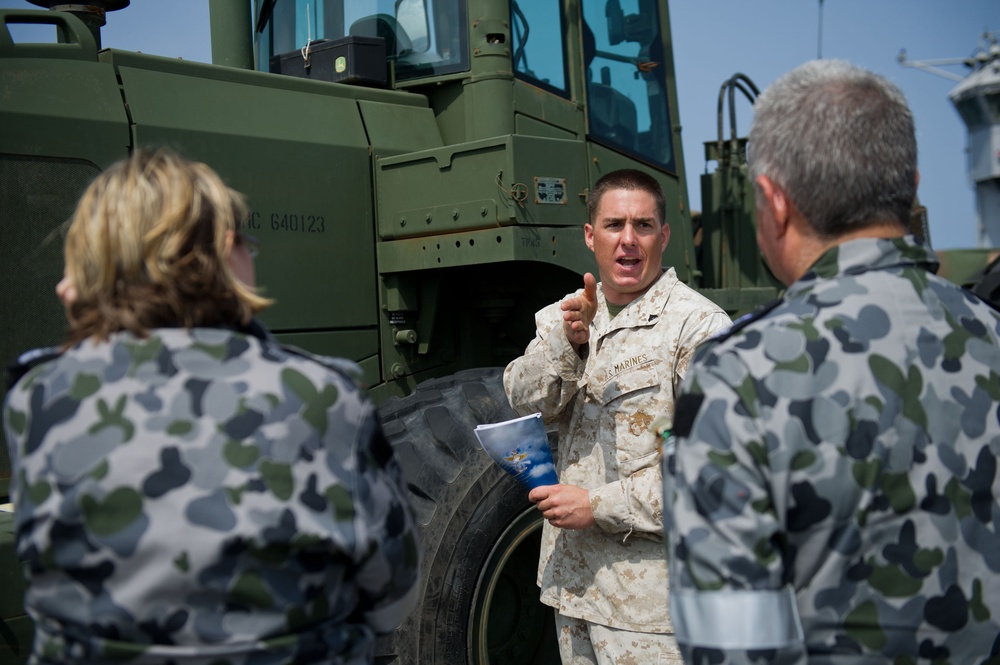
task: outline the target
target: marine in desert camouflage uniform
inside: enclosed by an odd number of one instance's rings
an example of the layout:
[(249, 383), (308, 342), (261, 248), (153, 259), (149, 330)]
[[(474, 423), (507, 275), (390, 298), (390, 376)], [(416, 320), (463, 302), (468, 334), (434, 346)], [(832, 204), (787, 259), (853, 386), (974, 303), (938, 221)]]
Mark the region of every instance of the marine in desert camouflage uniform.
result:
[(721, 309), (679, 281), (673, 269), (662, 271), (660, 261), (670, 233), (663, 220), (663, 198), (656, 181), (641, 172), (625, 171), (610, 174), (596, 184), (590, 198), (590, 221), (585, 228), (587, 242), (596, 255), (602, 281), (600, 285), (587, 273), (584, 288), (536, 314), (537, 334), (523, 355), (506, 367), (504, 383), (514, 409), (521, 414), (541, 412), (546, 423), (558, 425), (557, 468), (561, 484), (534, 489), (529, 495), (546, 517), (538, 574), (542, 602), (555, 608), (563, 663), (680, 662), (667, 612), (666, 565), (662, 552), (662, 491), (657, 439), (648, 428), (654, 416), (665, 411), (672, 414), (675, 393), (696, 345), (731, 322)]
[(933, 253), (904, 231), (916, 189), (916, 147), (912, 118), (901, 93), (884, 79), (844, 63), (818, 60), (787, 73), (758, 99), (750, 140), (751, 171), (757, 185), (758, 241), (776, 275), (790, 285), (782, 300), (738, 323), (695, 355), (676, 410), (673, 473), (666, 472), (672, 616), (687, 663), (982, 663), (1000, 660), (1000, 478), (997, 474), (1000, 428), (1000, 315), (979, 299), (933, 274), (938, 264)]
[[(283, 348), (246, 316), (268, 302), (246, 289), (254, 282), (247, 237), (237, 237), (227, 189), (213, 172), (167, 153), (140, 153), (101, 176), (84, 197), (67, 239), (67, 276), (58, 289), (71, 320), (71, 344), (60, 352), (26, 356), (15, 371), (23, 375), (10, 391), (3, 411), (5, 432), (15, 465), (14, 488), (18, 555), (26, 563), (28, 584), (25, 605), (36, 626), (32, 662), (167, 664), (371, 663), (376, 635), (394, 630), (414, 604), (419, 567), (419, 545), (401, 474), (351, 363)], [(164, 315), (161, 294), (188, 277), (196, 278), (217, 307), (180, 299), (182, 315), (200, 318), (201, 325), (144, 327), (141, 322)], [(92, 287), (102, 270), (88, 261), (138, 236), (148, 245), (145, 253), (116, 252), (117, 300)], [(156, 278), (151, 266), (135, 267), (149, 257), (160, 262), (163, 289), (141, 290)], [(185, 254), (170, 256), (170, 246), (201, 255), (185, 268)], [(95, 299), (106, 305), (97, 318), (88, 318)], [(141, 333), (117, 327), (132, 316)], [(149, 292), (149, 302), (126, 296)], [(122, 205), (123, 218), (106, 209)], [(216, 245), (199, 245), (215, 235)]]

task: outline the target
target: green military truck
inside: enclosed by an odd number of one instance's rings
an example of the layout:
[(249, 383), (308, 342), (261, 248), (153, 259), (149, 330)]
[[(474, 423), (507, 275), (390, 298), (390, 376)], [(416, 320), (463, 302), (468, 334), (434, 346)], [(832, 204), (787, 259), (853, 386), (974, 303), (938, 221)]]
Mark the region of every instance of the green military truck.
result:
[[(100, 47), (100, 26), (129, 0), (91, 0), (85, 4), (29, 0), (42, 7), (0, 11), (0, 271), (4, 328), (0, 353), (5, 362), (27, 348), (60, 343), (65, 321), (52, 289), (62, 274), (62, 231), (81, 191), (98, 172), (139, 146), (165, 145), (214, 167), (250, 203), (248, 226), (261, 242), (257, 279), (277, 304), (262, 319), (282, 342), (359, 362), (404, 470), (423, 532), (424, 560), (421, 602), (402, 629), (380, 642), (379, 663), (558, 663), (550, 611), (539, 603), (534, 578), (541, 522), (522, 489), (490, 463), (473, 438), (474, 425), (511, 417), (499, 378), (501, 368), (531, 341), (534, 311), (574, 289), (595, 265), (583, 239), (587, 191), (601, 175), (624, 166), (646, 169), (665, 189), (672, 235), (663, 263), (736, 315), (776, 296), (779, 287), (761, 261), (756, 245), (742, 139), (722, 136), (723, 109), (740, 93), (752, 98), (754, 85), (738, 74), (719, 89), (719, 136), (706, 144), (706, 158), (719, 162), (716, 172), (703, 176), (703, 213), (695, 230), (686, 188), (667, 0), (255, 0), (211, 0), (213, 65)], [(0, 663), (21, 663), (30, 649), (31, 625), (23, 610), (10, 513), (0, 513)], [(53, 26), (55, 43), (19, 42), (10, 37), (21, 24)], [(10, 501), (11, 464), (0, 444), (0, 505)]]

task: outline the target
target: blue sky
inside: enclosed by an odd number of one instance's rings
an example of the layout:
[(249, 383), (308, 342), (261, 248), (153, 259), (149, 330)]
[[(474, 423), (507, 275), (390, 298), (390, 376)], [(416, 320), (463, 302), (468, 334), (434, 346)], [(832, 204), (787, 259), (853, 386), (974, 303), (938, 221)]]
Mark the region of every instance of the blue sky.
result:
[[(848, 60), (883, 75), (902, 89), (915, 115), (921, 177), (918, 195), (928, 210), (932, 244), (939, 249), (976, 246), (975, 194), (966, 176), (966, 129), (947, 95), (958, 83), (899, 63), (897, 57), (902, 48), (911, 60), (969, 57), (976, 50), (983, 30), (1000, 31), (1000, 0), (825, 0), (823, 4), (822, 57)], [(818, 0), (684, 0), (670, 4), (685, 156), (694, 204), (700, 201), (695, 177), (706, 169), (701, 142), (717, 136), (715, 108), (720, 85), (737, 70), (749, 76), (761, 89), (795, 65), (817, 57), (820, 13)], [(746, 133), (753, 115), (748, 102), (737, 106), (739, 133)], [(968, 70), (961, 67), (948, 67), (950, 71), (963, 76)]]
[[(917, 126), (921, 182), (918, 194), (928, 210), (933, 246), (940, 249), (976, 246), (977, 238), (973, 190), (967, 178), (965, 157), (966, 131), (947, 94), (957, 83), (898, 63), (897, 56), (903, 48), (912, 61), (972, 56), (985, 30), (1000, 31), (1000, 0), (824, 0), (822, 7), (822, 57), (848, 60), (886, 76), (903, 90), (913, 110)], [(700, 208), (699, 175), (706, 170), (702, 143), (716, 138), (716, 106), (720, 85), (737, 71), (747, 75), (762, 89), (787, 70), (819, 54), (820, 0), (676, 0), (670, 6), (685, 161), (689, 178), (689, 193), (694, 209)], [(103, 46), (211, 62), (207, 0), (132, 0), (131, 7), (110, 14), (102, 34)], [(749, 103), (741, 99), (737, 107), (739, 133), (747, 131), (753, 115)], [(0, 0), (0, 8), (34, 8), (24, 0)], [(950, 67), (955, 74), (965, 74), (964, 67)], [(627, 13), (635, 0), (622, 2)]]

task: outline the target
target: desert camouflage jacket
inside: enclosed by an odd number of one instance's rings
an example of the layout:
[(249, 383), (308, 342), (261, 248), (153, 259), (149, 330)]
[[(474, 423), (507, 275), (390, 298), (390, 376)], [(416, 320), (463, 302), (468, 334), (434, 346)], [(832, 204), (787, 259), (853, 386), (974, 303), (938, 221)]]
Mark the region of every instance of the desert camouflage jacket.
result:
[(692, 363), (677, 410), (675, 472), (665, 491), (676, 496), (667, 527), (671, 565), (671, 607), (677, 635), (687, 660), (717, 663), (982, 663), (1000, 652), (1000, 481), (997, 471), (1000, 435), (1000, 315), (977, 298), (933, 274), (938, 259), (912, 238), (854, 240), (827, 251), (772, 309), (735, 324), (729, 333), (702, 348)]
[(351, 364), (289, 351), (268, 340), (223, 329), (162, 329), (141, 340), (122, 332), (104, 343), (85, 342), (30, 370), (10, 391), (4, 410), (5, 432), (15, 466), (14, 491), (19, 557), (27, 564), (28, 588), (25, 604), (36, 625), (34, 663), (182, 663), (186, 664), (369, 663), (376, 634), (391, 631), (412, 607), (419, 568), (417, 534), (398, 467), (378, 425), (373, 407), (345, 369)]
[(538, 579), (544, 603), (556, 608), (563, 615), (626, 630), (663, 633), (670, 632), (666, 599), (667, 583), (662, 544), (662, 486), (658, 444), (648, 425), (657, 414), (673, 412), (674, 396), (696, 345), (731, 322), (719, 307), (679, 281), (671, 268), (642, 296), (610, 320), (602, 289), (598, 287), (598, 307), (584, 359), (575, 352), (565, 336), (559, 302), (549, 306), (536, 315), (537, 334), (524, 355), (506, 367), (504, 383), (513, 407), (520, 415), (541, 412), (546, 423), (559, 425), (556, 461), (560, 482), (588, 488), (597, 527), (581, 531), (563, 530), (544, 524)]

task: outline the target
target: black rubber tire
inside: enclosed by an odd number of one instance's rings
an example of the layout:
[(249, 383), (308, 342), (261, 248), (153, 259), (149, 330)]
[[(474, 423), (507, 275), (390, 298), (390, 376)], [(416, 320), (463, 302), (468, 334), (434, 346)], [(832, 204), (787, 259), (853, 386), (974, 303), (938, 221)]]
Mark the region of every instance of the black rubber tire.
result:
[[(450, 665), (516, 662), (520, 665), (559, 664), (552, 611), (539, 602), (535, 579), (542, 518), (527, 499), (527, 491), (497, 467), (478, 444), (473, 431), (477, 424), (496, 422), (515, 417), (504, 394), (500, 369), (478, 369), (424, 382), (409, 397), (389, 399), (378, 408), (382, 424), (403, 470), (421, 529), (423, 558), (421, 599), (407, 620), (392, 636), (379, 640), (376, 663), (407, 665)], [(491, 628), (487, 644), (485, 625)]]

